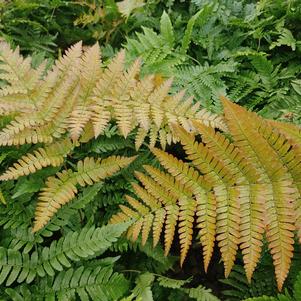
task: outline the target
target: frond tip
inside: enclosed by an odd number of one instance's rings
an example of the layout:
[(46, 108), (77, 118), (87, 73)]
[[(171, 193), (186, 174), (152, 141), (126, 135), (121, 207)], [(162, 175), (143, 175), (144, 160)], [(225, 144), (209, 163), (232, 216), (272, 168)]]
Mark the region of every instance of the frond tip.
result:
[(77, 184), (83, 187), (87, 185), (91, 185), (100, 181), (114, 174), (131, 163), (136, 157), (128, 157), (112, 156), (102, 160), (87, 157), (83, 161), (79, 161), (77, 165), (77, 170), (73, 171), (69, 169), (58, 173), (53, 177), (49, 177), (46, 182), (46, 187), (42, 189), (39, 195), (35, 216), (35, 220), (33, 230), (35, 232), (43, 228), (60, 207), (68, 202), (73, 198), (74, 198), (77, 192)]
[(213, 252), (214, 243), (217, 242), (224, 264), (226, 277), (228, 276), (234, 264), (238, 248), (242, 250), (246, 275), (249, 282), (260, 258), (264, 235), (266, 235), (274, 263), (278, 289), (281, 290), (289, 270), (293, 252), (295, 229), (300, 240), (301, 164), (299, 140), (291, 135), (301, 132), (297, 130), (287, 129), (283, 126), (272, 127), (272, 123), (223, 98), (225, 117), (231, 138), (202, 124), (193, 121), (193, 125), (202, 138), (202, 142), (198, 142), (192, 134), (177, 126), (172, 126), (187, 154), (186, 163), (154, 147), (152, 151), (167, 172), (145, 165), (148, 176), (138, 173), (137, 177), (142, 185), (132, 184), (138, 199), (126, 197), (130, 206), (120, 205), (121, 211), (112, 217), (111, 223), (123, 222), (132, 219), (136, 222), (128, 229), (128, 236), (136, 240), (141, 232), (144, 243), (152, 229), (154, 244), (158, 242), (162, 233), (164, 234), (165, 254), (169, 252), (177, 227), (181, 249), (181, 264), (183, 263), (192, 241), (193, 226), (195, 222), (203, 250), (204, 266), (206, 271)]

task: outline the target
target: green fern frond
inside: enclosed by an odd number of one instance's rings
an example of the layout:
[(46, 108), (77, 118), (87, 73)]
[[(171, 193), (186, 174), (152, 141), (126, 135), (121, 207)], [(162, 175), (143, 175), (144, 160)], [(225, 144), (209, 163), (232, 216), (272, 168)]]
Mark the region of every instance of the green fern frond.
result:
[(128, 227), (128, 224), (120, 224), (118, 225), (110, 225), (98, 228), (92, 227), (87, 227), (78, 232), (71, 232), (57, 241), (53, 241), (49, 247), (45, 247), (39, 252), (35, 251), (30, 254), (11, 249), (0, 247), (0, 283), (6, 283), (6, 286), (9, 286), (16, 281), (19, 283), (25, 282), (30, 284), (37, 276), (44, 277), (45, 275), (54, 276), (56, 271), (61, 271), (65, 268), (71, 268), (71, 262), (101, 254), (107, 250)]
[(197, 286), (199, 287), (187, 289), (182, 289), (183, 291), (187, 293), (189, 297), (194, 299), (198, 301), (220, 301), (220, 299), (213, 295), (211, 289), (208, 289), (201, 285)]
[(144, 73), (158, 72), (165, 75), (170, 74), (173, 67), (182, 62), (186, 58), (182, 55), (174, 52), (174, 46), (171, 42), (170, 38), (163, 34), (163, 32), (159, 35), (151, 29), (142, 26), (143, 33), (137, 33), (137, 39), (129, 38), (127, 39), (127, 43), (125, 46), (127, 50), (127, 55), (131, 61), (137, 57), (141, 57), (145, 64), (144, 68)]
[(189, 278), (185, 280), (181, 280), (173, 279), (166, 277), (162, 276), (158, 276), (157, 279), (158, 282), (160, 286), (164, 286), (163, 287), (175, 289), (183, 287), (186, 284), (191, 282), (192, 278)]
[(272, 62), (265, 57), (261, 56), (256, 56), (252, 58), (252, 64), (258, 73), (262, 80), (264, 84), (265, 84), (269, 85), (272, 78), (274, 68)]
[(227, 285), (227, 289), (223, 290), (223, 295), (225, 296), (225, 300), (230, 301), (239, 301), (243, 300), (247, 298), (264, 295), (274, 296), (277, 292), (277, 285), (274, 277), (270, 277), (270, 273), (272, 272), (272, 269), (269, 269), (264, 266), (254, 273), (253, 278), (251, 283), (249, 283), (245, 275), (245, 272), (242, 266), (238, 265), (235, 265), (228, 278), (220, 280), (223, 284)]
[(212, 108), (212, 103), (219, 103), (219, 96), (225, 94), (227, 88), (223, 79), (221, 78), (229, 76), (235, 72), (237, 64), (232, 61), (229, 61), (225, 63), (220, 63), (216, 65), (210, 65), (206, 64), (203, 66), (179, 66), (176, 75), (176, 82), (175, 82), (178, 87), (185, 87), (190, 95), (194, 95), (196, 99), (200, 101), (205, 108)]
[(282, 300), (289, 301), (300, 301), (301, 299), (301, 273), (299, 273), (298, 277), (297, 277), (293, 287), (293, 293), (292, 295), (286, 291), (285, 294), (278, 294), (277, 297), (269, 297), (265, 295), (258, 297), (245, 299), (244, 301), (284, 301)]
[(84, 266), (76, 268), (71, 268), (65, 271), (59, 272), (55, 277), (47, 279), (47, 281), (42, 281), (37, 285), (28, 286), (22, 285), (14, 289), (10, 288), (5, 289), (5, 293), (12, 299), (9, 300), (22, 300), (27, 301), (35, 299), (44, 299), (57, 301), (78, 299), (79, 300), (97, 300), (112, 301), (119, 300), (128, 290), (129, 283), (122, 274), (119, 274), (113, 271), (112, 267), (104, 267), (100, 266), (94, 267)]
[(20, 201), (21, 202), (9, 202), (7, 206), (3, 208), (1, 208), (1, 213), (0, 226), (2, 226), (4, 230), (8, 229), (12, 229), (12, 230), (20, 228), (28, 227), (29, 223), (30, 217), (32, 214), (31, 208), (25, 205), (27, 204)]
[(292, 51), (295, 51), (296, 49), (296, 42), (297, 42), (292, 33), (289, 29), (285, 28), (282, 28), (279, 33), (279, 36), (277, 40), (278, 41), (272, 42), (269, 48), (272, 49), (276, 47), (281, 47), (279, 46), (285, 45), (289, 47), (291, 47)]
[(95, 300), (112, 301), (117, 300), (124, 295), (124, 293), (128, 291), (129, 282), (122, 274), (114, 273), (112, 267), (106, 267), (86, 268), (83, 266), (76, 269), (71, 269), (59, 273), (54, 279), (51, 291), (53, 291), (46, 294), (52, 296), (56, 296), (58, 301), (67, 298), (72, 299), (78, 296), (80, 300)]
[(293, 287), (294, 289), (293, 296), (294, 294), (295, 301), (300, 301), (301, 299), (301, 272), (300, 272), (297, 277)]
[(153, 284), (157, 282), (159, 286), (170, 289), (176, 290), (183, 293), (193, 299), (199, 301), (221, 301), (213, 295), (210, 289), (207, 289), (201, 285), (195, 288), (184, 288), (184, 286), (190, 283), (192, 279), (190, 278), (183, 280), (174, 279), (162, 276), (157, 276), (154, 274), (147, 272), (140, 275), (136, 280), (136, 286), (133, 291), (134, 296), (142, 298), (142, 300), (153, 300), (153, 296), (151, 288), (152, 288)]

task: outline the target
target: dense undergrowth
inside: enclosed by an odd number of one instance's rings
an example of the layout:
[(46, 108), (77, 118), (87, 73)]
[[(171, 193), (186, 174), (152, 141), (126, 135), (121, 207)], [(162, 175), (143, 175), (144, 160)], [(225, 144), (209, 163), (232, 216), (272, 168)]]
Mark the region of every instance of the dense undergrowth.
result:
[[(168, 256), (164, 256), (164, 238), (160, 239), (155, 249), (143, 236), (132, 242), (123, 234), (132, 223), (110, 225), (110, 218), (119, 212), (119, 205), (127, 205), (125, 195), (134, 196), (132, 182), (137, 183), (137, 174), (145, 172), (144, 165), (160, 168), (159, 162), (149, 148), (149, 142), (159, 148), (174, 139), (168, 137), (169, 124), (162, 126), (160, 133), (155, 137), (152, 129), (144, 142), (137, 148), (137, 138), (142, 132), (136, 129), (124, 135), (120, 129), (120, 120), (113, 117), (101, 134), (94, 139), (88, 126), (84, 131), (87, 135), (78, 143), (72, 142), (72, 148), (58, 165), (52, 164), (33, 173), (0, 183), (0, 300), (107, 300), (140, 301), (163, 300), (236, 301), (255, 297), (259, 300), (301, 300), (301, 254), (300, 245), (296, 238), (290, 271), (279, 294), (268, 238), (263, 237), (261, 256), (250, 284), (243, 268), (245, 255), (239, 250), (234, 267), (226, 280), (219, 250), (216, 245), (212, 250), (212, 258), (205, 274), (198, 234), (194, 233), (185, 263), (180, 267), (180, 238), (175, 236)], [(204, 0), (181, 1), (139, 0), (110, 1), (17, 0), (13, 1), (0, 1), (0, 37), (14, 47), (19, 46), (21, 54), (32, 57), (31, 65), (35, 68), (46, 59), (44, 74), (51, 69), (56, 59), (61, 58), (66, 49), (79, 41), (83, 41), (84, 48), (99, 42), (103, 67), (109, 66), (112, 58), (124, 47), (125, 63), (129, 67), (139, 56), (141, 60), (141, 78), (157, 73), (153, 79), (155, 91), (168, 78), (173, 77), (172, 87), (167, 87), (174, 93), (184, 88), (187, 97), (194, 96), (193, 102), (213, 113), (223, 114), (222, 95), (265, 118), (301, 125), (301, 2), (297, 0), (263, 0), (259, 1), (235, 0), (208, 1)], [(100, 182), (87, 187), (78, 186), (77, 196), (61, 208), (45, 227), (36, 233), (32, 232), (36, 204), (48, 178), (63, 170), (79, 170), (78, 162), (87, 157), (103, 160), (112, 156), (137, 157), (132, 163)], [(0, 146), (0, 169), (1, 175), (19, 159), (43, 146), (43, 140), (36, 144), (6, 145)], [(0, 125), (2, 130), (18, 116), (14, 110), (9, 115), (4, 108), (4, 93), (0, 99)], [(175, 138), (174, 143), (166, 144), (166, 151), (185, 161), (185, 150)], [(3, 92), (10, 78), (4, 79), (2, 70), (0, 86)], [(295, 135), (299, 142), (291, 145), (292, 149), (300, 147), (300, 129)], [(226, 137), (233, 140), (223, 127), (216, 132), (226, 132)], [(153, 124), (160, 124), (157, 116)], [(4, 63), (2, 55), (0, 69)], [(16, 93), (23, 93), (21, 88)]]

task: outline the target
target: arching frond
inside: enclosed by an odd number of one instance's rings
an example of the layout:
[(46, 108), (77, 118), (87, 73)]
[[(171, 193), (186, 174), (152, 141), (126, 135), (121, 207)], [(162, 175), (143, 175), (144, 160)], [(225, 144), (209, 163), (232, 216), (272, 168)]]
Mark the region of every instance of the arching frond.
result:
[(69, 139), (64, 139), (66, 140), (59, 141), (43, 148), (39, 148), (32, 153), (27, 154), (22, 157), (13, 166), (8, 168), (6, 172), (0, 176), (0, 180), (7, 180), (16, 179), (21, 176), (36, 172), (38, 170), (43, 168), (47, 166), (60, 166), (63, 162), (68, 153), (72, 150), (73, 146)]
[(110, 301), (117, 300), (124, 295), (124, 293), (128, 291), (128, 280), (121, 274), (114, 272), (113, 271), (112, 267), (88, 267), (82, 266), (75, 269), (73, 268), (60, 272), (55, 278), (52, 284), (52, 288), (46, 293), (47, 297), (52, 298), (57, 297), (57, 300), (63, 300), (68, 296), (69, 300), (78, 296), (80, 300), (95, 300)]
[[(199, 237), (203, 249), (204, 265), (206, 270), (212, 254), (215, 241), (217, 241), (224, 263), (226, 277), (230, 272), (235, 260), (238, 247), (242, 250), (246, 276), (250, 280), (260, 257), (264, 233), (268, 240), (268, 245), (273, 258), (278, 288), (281, 289), (288, 272), (293, 254), (294, 234), (296, 229), (300, 235), (300, 190), (301, 176), (300, 172), (301, 162), (296, 150), (301, 145), (286, 134), (281, 126), (272, 127), (270, 122), (251, 113), (226, 99), (221, 99), (224, 105), (225, 117), (231, 138), (197, 122), (192, 124), (202, 137), (202, 142), (198, 142), (193, 135), (178, 126), (173, 127), (186, 153), (188, 162), (184, 162), (156, 148), (151, 149), (168, 174), (149, 166), (145, 167), (149, 177), (138, 172), (137, 177), (143, 187), (133, 186), (139, 199), (128, 198), (129, 206), (121, 205), (121, 212), (111, 218), (113, 223), (131, 219), (135, 221), (128, 233), (135, 240), (143, 230), (143, 224), (153, 228), (153, 240), (157, 242), (165, 226), (164, 240), (166, 253), (168, 253), (175, 234), (175, 229), (177, 225), (181, 252), (181, 264), (184, 260), (191, 243), (194, 221), (199, 229)], [(296, 136), (299, 132), (294, 128)]]
[(83, 52), (81, 42), (79, 42), (66, 51), (66, 54), (59, 59), (48, 73), (44, 75), (44, 64), (36, 69), (31, 67), (30, 58), (26, 59), (19, 55), (18, 50), (12, 51), (7, 44), (1, 44), (0, 53), (2, 76), (8, 82), (0, 90), (0, 114), (17, 113), (13, 120), (0, 131), (0, 145), (19, 145), (27, 143), (51, 143), (66, 134), (70, 136), (72, 140), (79, 140), (87, 125), (92, 122), (94, 135), (96, 137), (102, 133), (111, 119), (116, 121), (121, 135), (125, 137), (138, 126), (137, 147), (141, 145), (148, 132), (151, 132), (151, 144), (155, 144), (158, 139), (163, 146), (175, 140), (171, 127), (172, 122), (194, 130), (190, 122), (196, 119), (204, 123), (224, 130), (225, 126), (222, 118), (201, 109), (199, 105), (193, 103), (191, 99), (185, 100), (184, 93), (172, 96), (170, 92), (172, 80), (158, 82), (153, 76), (140, 79), (140, 61), (136, 60), (129, 68), (125, 68), (124, 61), (124, 51), (122, 51), (110, 62), (106, 68), (101, 65), (99, 48), (98, 43)]
[(77, 165), (77, 170), (73, 171), (69, 169), (58, 173), (55, 177), (49, 177), (46, 182), (46, 187), (41, 190), (38, 200), (35, 216), (35, 221), (33, 229), (33, 233), (44, 227), (51, 218), (61, 206), (72, 200), (77, 192), (77, 185), (83, 186), (90, 185), (96, 182), (99, 182), (115, 173), (132, 162), (136, 157), (128, 157), (112, 156), (102, 160), (87, 157), (83, 161), (79, 161)]
[(44, 277), (45, 275), (54, 276), (56, 271), (63, 271), (63, 269), (71, 267), (71, 262), (75, 262), (88, 257), (102, 254), (117, 240), (128, 227), (128, 224), (109, 225), (97, 228), (93, 227), (86, 227), (77, 232), (72, 231), (58, 240), (54, 240), (49, 247), (42, 248), (41, 252), (34, 251), (30, 254), (12, 249), (7, 249), (0, 246), (0, 284), (4, 283), (9, 286), (16, 281), (19, 283), (25, 282), (30, 284), (37, 276)]

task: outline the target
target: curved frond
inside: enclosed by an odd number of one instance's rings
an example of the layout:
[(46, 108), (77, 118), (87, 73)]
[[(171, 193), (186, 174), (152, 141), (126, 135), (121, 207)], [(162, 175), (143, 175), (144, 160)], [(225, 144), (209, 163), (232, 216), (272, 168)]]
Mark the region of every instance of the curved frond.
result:
[(9, 286), (16, 281), (19, 283), (25, 282), (30, 284), (37, 276), (44, 277), (45, 275), (54, 276), (56, 271), (62, 271), (66, 268), (70, 268), (72, 262), (104, 253), (122, 234), (128, 228), (128, 224), (124, 223), (125, 224), (109, 225), (98, 228), (92, 227), (86, 227), (78, 232), (68, 232), (68, 234), (58, 240), (54, 240), (49, 247), (45, 247), (39, 252), (35, 251), (30, 254), (11, 249), (0, 247), (0, 284), (4, 283)]
[(77, 192), (77, 183), (81, 186), (91, 185), (104, 179), (112, 175), (132, 162), (136, 157), (128, 157), (112, 156), (102, 160), (87, 157), (82, 161), (78, 162), (76, 171), (66, 170), (60, 172), (54, 177), (49, 177), (46, 182), (46, 187), (42, 189), (39, 195), (35, 216), (35, 221), (33, 229), (33, 233), (44, 227), (61, 206), (73, 199)]
[[(138, 133), (135, 146), (139, 148), (149, 132), (150, 134), (150, 143), (153, 147), (158, 139), (163, 147), (176, 139), (171, 127), (174, 123), (182, 126), (188, 130), (193, 130), (192, 121), (197, 120), (205, 124), (225, 130), (225, 124), (222, 118), (201, 108), (199, 104), (194, 104), (190, 98), (185, 100), (183, 92), (175, 95), (170, 95), (172, 80), (163, 81), (151, 76), (140, 79), (140, 59), (136, 60), (129, 68), (125, 68), (125, 52), (121, 51), (105, 68), (101, 63), (98, 43), (83, 52), (81, 41), (66, 51), (66, 54), (59, 59), (48, 73), (44, 75), (44, 63), (36, 69), (32, 69), (30, 58), (23, 59), (19, 54), (18, 50), (12, 51), (7, 44), (1, 44), (0, 50), (1, 68), (4, 72), (0, 74), (8, 82), (0, 90), (0, 114), (17, 113), (13, 120), (0, 131), (0, 145), (19, 145), (27, 143), (51, 143), (67, 134), (74, 141), (79, 140), (82, 135), (87, 136), (85, 129), (92, 122), (94, 138), (103, 133), (110, 120), (116, 121), (121, 135), (125, 137), (138, 126)], [(91, 132), (85, 140), (93, 137)]]
[(5, 173), (0, 176), (0, 180), (9, 180), (16, 179), (21, 176), (36, 172), (38, 170), (43, 168), (47, 166), (60, 166), (64, 161), (64, 157), (72, 150), (73, 146), (69, 138), (50, 145), (43, 148), (39, 148), (31, 154), (26, 154), (20, 159), (13, 166), (8, 168)]
[(82, 266), (75, 269), (74, 268), (58, 273), (53, 282), (52, 287), (47, 293), (48, 298), (56, 296), (58, 300), (63, 300), (68, 296), (69, 300), (78, 296), (80, 300), (95, 300), (110, 301), (119, 300), (128, 290), (128, 281), (122, 274), (114, 273), (112, 267), (88, 267)]
[[(167, 254), (174, 237), (176, 224), (179, 230), (179, 239), (181, 247), (181, 262), (182, 264), (191, 243), (194, 222), (199, 230), (199, 237), (203, 249), (204, 265), (206, 270), (212, 254), (215, 241), (217, 241), (224, 263), (226, 277), (230, 272), (235, 260), (238, 247), (242, 252), (247, 279), (249, 282), (260, 258), (264, 235), (268, 238), (268, 245), (273, 258), (278, 288), (280, 291), (287, 275), (293, 254), (294, 234), (296, 228), (300, 234), (300, 190), (301, 176), (300, 172), (301, 162), (296, 149), (300, 147), (297, 142), (277, 128), (273, 128), (269, 122), (232, 103), (226, 99), (222, 99), (230, 137), (193, 120), (192, 125), (202, 137), (202, 141), (198, 142), (193, 134), (186, 132), (182, 127), (173, 125), (172, 129), (180, 141), (187, 155), (186, 163), (154, 147), (152, 151), (168, 174), (149, 166), (144, 167), (150, 176), (138, 173), (137, 177), (144, 188), (134, 185), (134, 189), (140, 200), (130, 201), (131, 208), (124, 205), (121, 208), (122, 212), (112, 217), (112, 222), (134, 220), (134, 224), (130, 228), (130, 236), (135, 229), (134, 240), (139, 236), (144, 220), (148, 219), (148, 228), (152, 222), (155, 244), (165, 226), (165, 249)], [(150, 214), (155, 218), (149, 219)]]

